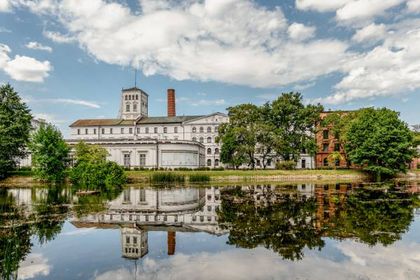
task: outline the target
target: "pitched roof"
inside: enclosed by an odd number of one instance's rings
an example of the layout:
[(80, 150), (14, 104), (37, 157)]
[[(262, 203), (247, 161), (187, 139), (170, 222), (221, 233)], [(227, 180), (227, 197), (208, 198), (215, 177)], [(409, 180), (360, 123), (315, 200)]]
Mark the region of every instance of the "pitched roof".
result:
[[(83, 119), (73, 122), (69, 127), (78, 127), (99, 126), (112, 126), (133, 125), (135, 122), (135, 120), (113, 119)], [(160, 124), (181, 123), (198, 118), (205, 117), (204, 115), (197, 115), (193, 116), (180, 116), (168, 117), (164, 116), (158, 117), (144, 117), (140, 118), (137, 122), (139, 124)]]

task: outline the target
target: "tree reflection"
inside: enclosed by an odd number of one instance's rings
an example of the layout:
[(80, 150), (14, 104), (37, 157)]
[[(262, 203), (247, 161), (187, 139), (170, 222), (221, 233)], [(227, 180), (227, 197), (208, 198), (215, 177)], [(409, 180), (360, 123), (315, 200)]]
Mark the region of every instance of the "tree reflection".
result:
[(296, 260), (303, 259), (303, 248), (320, 249), (324, 246), (323, 236), (340, 240), (347, 238), (354, 238), (359, 241), (371, 245), (379, 244), (388, 245), (400, 239), (402, 234), (406, 232), (413, 218), (413, 209), (419, 205), (419, 199), (415, 195), (394, 189), (359, 189), (347, 184), (341, 185), (328, 185), (316, 186), (312, 197), (308, 198), (298, 192), (288, 191), (278, 191), (269, 186), (258, 186), (230, 188), (222, 190), (222, 205), (219, 215), (219, 221), (223, 227), (229, 229), (228, 243), (244, 248), (254, 248), (258, 246), (263, 246), (278, 253), (285, 259)]

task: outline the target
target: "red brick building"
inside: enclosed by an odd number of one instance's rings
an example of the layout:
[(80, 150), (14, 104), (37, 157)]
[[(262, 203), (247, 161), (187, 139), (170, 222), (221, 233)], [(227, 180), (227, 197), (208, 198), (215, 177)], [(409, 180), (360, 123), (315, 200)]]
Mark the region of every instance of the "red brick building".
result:
[[(317, 132), (315, 136), (317, 147), (317, 152), (315, 156), (315, 164), (316, 168), (326, 167), (327, 166), (331, 166), (329, 161), (329, 157), (331, 153), (335, 152), (339, 152), (341, 154), (342, 158), (333, 164), (337, 167), (346, 167), (346, 159), (344, 151), (343, 151), (339, 141), (336, 136), (331, 129), (333, 127), (323, 127), (320, 123), (318, 126)], [(336, 113), (338, 112), (321, 112), (321, 119), (324, 119), (328, 114), (332, 113)], [(346, 112), (340, 111), (344, 114)]]

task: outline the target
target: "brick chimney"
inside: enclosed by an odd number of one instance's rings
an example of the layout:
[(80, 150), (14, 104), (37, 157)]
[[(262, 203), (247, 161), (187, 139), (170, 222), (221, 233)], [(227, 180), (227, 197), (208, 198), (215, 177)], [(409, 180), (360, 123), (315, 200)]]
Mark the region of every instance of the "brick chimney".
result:
[(168, 231), (167, 234), (167, 253), (169, 255), (173, 255), (175, 254), (176, 242), (176, 232), (172, 231)]
[(168, 89), (167, 92), (167, 115), (168, 117), (172, 117), (176, 116), (176, 112), (175, 95), (175, 90), (173, 89)]

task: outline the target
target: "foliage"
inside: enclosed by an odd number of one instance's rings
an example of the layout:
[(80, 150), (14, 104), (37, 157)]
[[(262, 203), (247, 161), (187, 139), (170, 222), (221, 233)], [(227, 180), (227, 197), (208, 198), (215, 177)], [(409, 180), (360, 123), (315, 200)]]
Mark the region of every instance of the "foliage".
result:
[(376, 176), (379, 181), (383, 175), (388, 176), (392, 176), (399, 172), (406, 172), (409, 164), (415, 154), (413, 143), (413, 134), (408, 128), (407, 124), (400, 120), (397, 112), (384, 108), (381, 109), (367, 108), (359, 111), (356, 119), (352, 120), (349, 125), (346, 135), (346, 149), (350, 161), (362, 167), (362, 169), (371, 173)]
[(65, 171), (67, 167), (67, 163), (69, 148), (65, 142), (60, 131), (51, 124), (42, 124), (38, 130), (32, 135), (29, 145), (32, 155), (32, 162), (35, 174), (39, 179), (52, 182), (55, 182), (63, 180), (65, 176)]
[(160, 173), (156, 173), (152, 174), (151, 178), (151, 182), (156, 183), (166, 183), (181, 182), (185, 182), (185, 176), (172, 173), (168, 172), (158, 172)]
[(276, 169), (283, 170), (292, 170), (296, 169), (296, 162), (292, 160), (287, 160), (289, 161), (278, 161), (276, 164)]
[(336, 163), (337, 161), (339, 162), (344, 159), (344, 158), (339, 151), (335, 151), (328, 155), (328, 162), (330, 167), (334, 167), (335, 170), (337, 167)]
[(205, 174), (193, 174), (189, 176), (189, 182), (209, 182), (210, 180), (210, 176)]
[(83, 142), (79, 142), (75, 148), (75, 153), (76, 163), (70, 173), (70, 180), (75, 184), (90, 187), (101, 187), (110, 188), (122, 186), (126, 181), (126, 177), (123, 168), (116, 163), (106, 160), (107, 151), (101, 147), (93, 145), (89, 145)]
[(324, 108), (320, 105), (303, 105), (302, 96), (298, 93), (291, 92), (282, 94), (279, 98), (272, 102), (259, 107), (251, 104), (243, 104), (228, 108), (229, 123), (222, 125), (219, 130), (219, 135), (218, 142), (222, 142), (221, 157), (221, 161), (236, 168), (243, 164), (247, 164), (250, 168), (254, 169), (256, 164), (257, 158), (261, 159), (262, 167), (266, 168), (267, 164), (274, 156), (279, 156), (285, 160), (292, 160), (297, 161), (301, 152), (305, 151), (311, 154), (315, 154), (316, 148), (315, 141), (313, 137), (315, 130), (315, 125), (320, 117), (320, 113)]
[(9, 84), (0, 86), (0, 179), (5, 178), (11, 170), (13, 170), (16, 166), (19, 158), (23, 158), (26, 154), (26, 146), (29, 140), (29, 136), (31, 127), (31, 121), (32, 117), (28, 108), (11, 86)]

